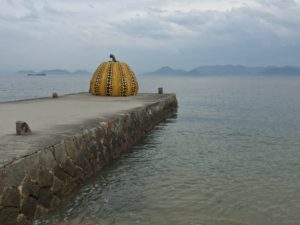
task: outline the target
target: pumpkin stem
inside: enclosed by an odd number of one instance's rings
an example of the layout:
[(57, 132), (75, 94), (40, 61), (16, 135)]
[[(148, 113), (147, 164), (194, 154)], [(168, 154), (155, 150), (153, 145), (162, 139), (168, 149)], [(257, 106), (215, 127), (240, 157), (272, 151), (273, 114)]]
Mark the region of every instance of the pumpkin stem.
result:
[(112, 59), (113, 62), (117, 62), (117, 61), (114, 55), (112, 54), (111, 53), (109, 57)]

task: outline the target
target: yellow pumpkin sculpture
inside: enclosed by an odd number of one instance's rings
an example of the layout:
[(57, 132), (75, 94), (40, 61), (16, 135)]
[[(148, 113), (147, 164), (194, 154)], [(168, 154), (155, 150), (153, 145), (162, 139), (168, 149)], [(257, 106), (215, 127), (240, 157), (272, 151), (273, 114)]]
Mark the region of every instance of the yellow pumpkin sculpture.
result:
[(113, 61), (104, 62), (99, 65), (97, 69), (94, 73), (90, 83), (90, 92), (92, 95), (105, 96), (128, 96), (137, 95), (138, 91), (138, 83), (136, 77), (134, 73), (126, 63), (117, 61), (114, 55), (111, 54), (110, 57)]

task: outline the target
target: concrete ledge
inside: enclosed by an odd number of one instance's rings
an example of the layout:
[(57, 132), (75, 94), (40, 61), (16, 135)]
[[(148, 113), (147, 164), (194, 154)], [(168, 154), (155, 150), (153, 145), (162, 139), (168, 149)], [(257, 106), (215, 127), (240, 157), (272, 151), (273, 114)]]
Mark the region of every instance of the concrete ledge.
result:
[[(105, 98), (104, 103), (116, 101), (117, 108), (101, 110), (106, 112), (90, 118), (76, 119), (76, 124), (74, 121), (61, 125), (56, 124), (40, 132), (33, 130), (33, 136), (18, 137), (14, 135), (5, 133), (0, 136), (0, 154), (4, 159), (0, 165), (0, 225), (30, 224), (36, 218), (54, 209), (82, 183), (93, 175), (105, 165), (119, 157), (142, 138), (147, 131), (162, 120), (173, 114), (177, 108), (177, 102), (175, 94), (157, 95), (156, 93), (127, 98)], [(85, 100), (89, 100), (93, 104), (104, 106), (110, 105), (101, 103), (100, 98), (83, 94), (65, 97), (65, 105), (70, 101), (75, 101), (74, 105), (83, 103), (83, 107), (89, 106)], [(22, 154), (14, 152), (14, 157), (7, 156), (7, 151), (14, 151), (13, 144), (14, 138), (19, 148), (23, 148)], [(38, 107), (46, 101), (56, 101), (49, 99), (33, 100), (34, 106)], [(24, 102), (0, 104), (0, 109), (10, 104), (14, 107), (18, 104), (30, 104), (30, 100)], [(127, 101), (127, 107), (120, 107), (122, 101)], [(76, 101), (76, 97), (81, 100), (81, 96), (85, 101)], [(95, 110), (101, 112), (97, 106), (93, 106)]]

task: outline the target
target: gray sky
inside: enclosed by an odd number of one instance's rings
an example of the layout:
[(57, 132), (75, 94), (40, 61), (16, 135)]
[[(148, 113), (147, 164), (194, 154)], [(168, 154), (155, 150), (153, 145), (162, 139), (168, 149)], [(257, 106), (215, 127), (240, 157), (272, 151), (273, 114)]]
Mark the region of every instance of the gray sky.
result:
[(150, 71), (159, 67), (167, 65), (177, 68), (190, 69), (199, 65), (224, 64), (263, 65), (300, 65), (300, 0), (83, 0), (0, 0), (0, 71), (15, 71), (23, 69), (32, 69), (36, 70), (45, 69), (64, 68), (69, 70), (82, 69), (94, 70), (101, 61), (108, 60), (109, 53), (114, 53), (120, 61), (125, 61), (137, 72)]

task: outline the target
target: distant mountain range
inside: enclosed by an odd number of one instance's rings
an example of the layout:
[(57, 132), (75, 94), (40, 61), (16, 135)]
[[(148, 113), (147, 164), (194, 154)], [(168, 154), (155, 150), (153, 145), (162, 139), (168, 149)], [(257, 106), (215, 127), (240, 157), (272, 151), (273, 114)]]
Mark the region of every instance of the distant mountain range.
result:
[[(184, 75), (189, 76), (198, 76), (219, 75), (263, 75), (261, 76), (274, 75), (272, 76), (279, 75), (300, 76), (300, 67), (292, 66), (288, 66), (278, 67), (274, 66), (262, 67), (251, 67), (239, 65), (209, 65), (207, 66), (200, 66), (190, 70), (175, 69), (167, 66), (161, 68), (152, 72), (144, 73), (146, 75), (173, 75), (180, 76)], [(89, 71), (85, 70), (77, 70), (72, 72), (67, 70), (61, 69), (54, 69), (52, 70), (41, 70), (43, 71), (24, 70), (18, 71), (17, 74), (25, 74), (23, 75), (32, 74), (37, 74), (58, 75), (68, 75), (93, 74)]]
[(173, 68), (166, 66), (152, 72), (144, 73), (147, 75), (182, 75), (196, 76), (219, 75), (285, 75), (300, 76), (300, 67), (289, 66), (279, 67), (272, 66), (266, 67), (250, 67), (238, 65), (214, 65), (210, 66), (200, 66), (188, 71), (184, 70), (173, 69)]
[(91, 72), (84, 70), (77, 70), (73, 72), (67, 71), (69, 70), (59, 69), (54, 69), (52, 70), (44, 70), (36, 72), (37, 71), (29, 70), (22, 70), (17, 72), (17, 74), (25, 74), (23, 75), (32, 74), (39, 74), (56, 75), (70, 75), (75, 74), (73, 75), (87, 74), (91, 74)]

